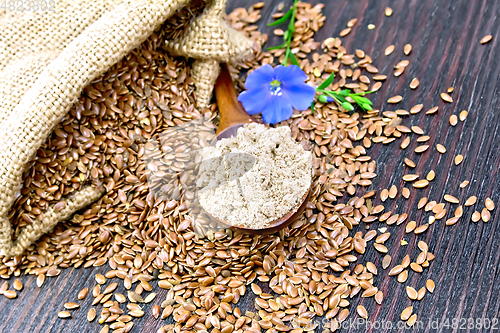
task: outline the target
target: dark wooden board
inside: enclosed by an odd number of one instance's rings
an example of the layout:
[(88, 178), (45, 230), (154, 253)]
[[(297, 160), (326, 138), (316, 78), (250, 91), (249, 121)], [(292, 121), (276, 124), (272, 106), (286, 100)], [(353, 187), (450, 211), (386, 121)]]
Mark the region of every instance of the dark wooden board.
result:
[[(376, 107), (385, 110), (405, 109), (422, 102), (425, 110), (439, 105), (439, 112), (431, 117), (422, 113), (404, 120), (405, 125), (418, 125), (431, 135), (429, 145), (443, 144), (449, 151), (441, 156), (433, 149), (417, 156), (411, 148), (401, 153), (396, 143), (386, 146), (374, 145), (369, 154), (377, 161), (379, 177), (374, 180), (373, 189), (389, 188), (393, 183), (402, 188), (401, 176), (408, 171), (403, 164), (404, 156), (413, 159), (418, 165), (414, 172), (422, 175), (434, 168), (437, 176), (430, 186), (407, 200), (403, 198), (386, 203), (386, 210), (409, 214), (409, 219), (421, 222), (429, 216), (416, 209), (416, 203), (424, 195), (440, 201), (445, 193), (454, 195), (463, 203), (470, 195), (477, 195), (480, 203), (488, 196), (499, 206), (500, 188), (498, 170), (500, 162), (500, 28), (500, 0), (362, 0), (350, 1), (324, 0), (327, 19), (324, 26), (317, 35), (317, 40), (338, 35), (350, 19), (359, 18), (351, 34), (343, 38), (347, 50), (363, 49), (372, 56), (374, 63), (388, 78), (382, 89), (371, 97)], [(373, 299), (352, 298), (351, 313), (359, 303), (367, 307), (371, 324), (391, 322), (394, 328), (355, 326), (345, 328), (342, 332), (393, 332), (406, 330), (396, 328), (400, 312), (411, 303), (405, 294), (404, 287), (410, 285), (421, 288), (429, 277), (436, 282), (435, 294), (427, 294), (422, 301), (413, 303), (414, 311), (425, 326), (415, 332), (493, 332), (497, 330), (476, 327), (459, 329), (464, 320), (499, 319), (500, 285), (499, 272), (500, 246), (499, 209), (494, 210), (490, 223), (470, 223), (473, 208), (465, 208), (463, 218), (456, 226), (444, 227), (444, 220), (438, 221), (419, 237), (404, 235), (404, 228), (391, 228), (393, 234), (387, 244), (393, 259), (400, 261), (408, 253), (414, 258), (419, 252), (415, 243), (425, 239), (436, 258), (422, 274), (410, 273), (407, 283), (401, 284), (380, 269), (375, 282), (385, 294), (383, 306), (376, 305)], [(92, 299), (86, 299), (79, 310), (74, 311), (72, 320), (59, 320), (56, 315), (66, 301), (74, 301), (79, 290), (94, 285), (93, 276), (103, 268), (66, 270), (56, 278), (48, 278), (43, 287), (38, 289), (32, 276), (22, 277), (25, 288), (16, 301), (0, 297), (0, 331), (8, 333), (23, 332), (99, 332), (102, 327), (85, 319)], [(166, 323), (147, 315), (136, 322), (132, 332), (153, 332)], [(265, 27), (280, 0), (268, 0), (262, 13), (261, 30), (271, 34), (271, 29)], [(469, 118), (455, 127), (449, 126), (448, 117), (465, 109), (469, 111)], [(402, 59), (410, 59), (410, 65), (400, 78), (394, 78), (392, 67)], [(380, 266), (382, 256), (370, 246), (360, 262), (371, 261)], [(452, 94), (454, 102), (446, 105), (438, 95), (452, 85), (456, 89)], [(239, 6), (248, 6), (256, 1), (228, 0), (228, 11)], [(403, 102), (394, 107), (383, 102), (393, 95), (403, 95)], [(246, 297), (239, 303), (239, 308), (253, 310), (253, 297)], [(408, 84), (415, 75), (421, 81), (417, 91), (411, 91)], [(479, 45), (479, 39), (488, 34), (495, 36), (488, 45)], [(383, 51), (390, 43), (397, 47), (392, 55), (386, 57)], [(453, 159), (458, 153), (466, 157), (460, 166), (454, 166)], [(407, 42), (414, 47), (409, 57), (404, 56), (402, 50)], [(395, 13), (390, 17), (384, 17), (385, 6), (390, 6)], [(471, 183), (463, 190), (457, 185), (465, 179)], [(269, 45), (277, 45), (281, 40), (270, 36)], [(429, 321), (440, 321), (440, 327), (428, 327)], [(155, 302), (159, 303), (167, 293), (160, 291)], [(409, 245), (400, 246), (400, 241), (404, 237)], [(367, 30), (367, 24), (375, 24), (375, 30)], [(452, 328), (453, 319), (460, 324), (458, 328)], [(151, 304), (144, 308), (147, 314)]]

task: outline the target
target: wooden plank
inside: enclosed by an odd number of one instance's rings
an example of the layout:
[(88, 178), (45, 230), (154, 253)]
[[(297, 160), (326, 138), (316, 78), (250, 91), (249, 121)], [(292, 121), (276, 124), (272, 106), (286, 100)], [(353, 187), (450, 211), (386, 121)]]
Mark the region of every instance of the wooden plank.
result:
[[(407, 109), (418, 103), (424, 103), (424, 111), (434, 106), (439, 106), (438, 114), (427, 117), (424, 112), (404, 120), (404, 124), (418, 125), (431, 135), (429, 145), (443, 144), (448, 150), (443, 156), (434, 151), (418, 155), (411, 153), (414, 142), (402, 155), (394, 144), (389, 146), (375, 145), (369, 154), (377, 161), (377, 173), (382, 175), (373, 180), (373, 189), (387, 188), (394, 184), (401, 188), (401, 177), (408, 171), (402, 163), (405, 156), (419, 163), (414, 173), (425, 174), (432, 169), (436, 171), (436, 180), (408, 200), (402, 198), (386, 203), (386, 210), (409, 214), (408, 220), (424, 221), (428, 215), (416, 210), (416, 203), (424, 195), (440, 201), (444, 194), (452, 194), (463, 202), (471, 195), (477, 195), (481, 204), (488, 195), (495, 203), (499, 203), (500, 191), (498, 170), (500, 166), (500, 62), (498, 55), (500, 50), (500, 2), (488, 0), (432, 0), (410, 1), (384, 0), (333, 1), (327, 0), (323, 11), (327, 17), (325, 24), (315, 38), (320, 41), (330, 36), (337, 36), (351, 18), (358, 18), (358, 23), (342, 41), (348, 50), (362, 49), (373, 58), (375, 64), (388, 78), (382, 89), (371, 97), (375, 106), (384, 110)], [(421, 302), (413, 302), (414, 311), (426, 326), (418, 332), (452, 331), (452, 324), (480, 318), (492, 320), (499, 317), (500, 293), (499, 275), (500, 243), (499, 216), (498, 209), (494, 211), (490, 222), (473, 224), (470, 220), (473, 209), (465, 209), (464, 218), (457, 225), (444, 228), (444, 220), (435, 222), (427, 232), (417, 237), (405, 235), (403, 228), (396, 229), (387, 243), (394, 262), (400, 262), (406, 254), (417, 255), (417, 240), (425, 240), (436, 258), (422, 274), (410, 273), (407, 283), (401, 284), (380, 270), (374, 282), (384, 292), (385, 300), (382, 306), (376, 305), (373, 299), (352, 298), (350, 319), (356, 320), (355, 308), (359, 304), (366, 306), (371, 324), (388, 321), (397, 326), (401, 311), (411, 303), (403, 291), (406, 284), (419, 289), (429, 277), (436, 282), (435, 294), (427, 294)], [(15, 301), (0, 297), (0, 332), (99, 332), (102, 327), (95, 322), (87, 323), (86, 314), (91, 307), (91, 296), (86, 299), (70, 320), (59, 320), (57, 315), (65, 302), (74, 301), (80, 289), (95, 286), (93, 276), (104, 268), (65, 270), (56, 278), (48, 278), (43, 287), (38, 289), (32, 276), (22, 277), (25, 288)], [(144, 307), (147, 316), (134, 321), (133, 332), (155, 332), (168, 321), (156, 320), (148, 314), (153, 304), (159, 304), (167, 294), (153, 283), (158, 294), (154, 302)], [(259, 29), (270, 34), (269, 45), (277, 45), (282, 39), (272, 36), (272, 29), (265, 27), (281, 0), (268, 0), (262, 13)], [(465, 109), (469, 111), (469, 118), (455, 127), (449, 126), (448, 117)], [(410, 59), (410, 65), (401, 77), (394, 78), (392, 66), (402, 59)], [(370, 246), (360, 262), (371, 261), (378, 265), (383, 257)], [(445, 104), (438, 95), (450, 86), (454, 86), (453, 103)], [(258, 1), (228, 0), (228, 11), (239, 6), (247, 6)], [(253, 298), (250, 293), (238, 304), (241, 309), (253, 310)], [(400, 94), (404, 100), (396, 107), (385, 104), (388, 97)], [(486, 34), (493, 34), (493, 41), (481, 46), (478, 41)], [(414, 92), (408, 86), (413, 77), (419, 77), (420, 85)], [(465, 161), (458, 167), (453, 164), (454, 155), (461, 153)], [(408, 57), (403, 54), (403, 46), (409, 42), (414, 48)], [(393, 43), (396, 48), (393, 54), (385, 56), (383, 50)], [(341, 332), (356, 332), (365, 331), (361, 327), (351, 326)], [(386, 17), (383, 10), (389, 5), (395, 13), (390, 17)], [(471, 183), (463, 190), (457, 185), (465, 179)], [(372, 329), (378, 333), (395, 331), (385, 328)], [(428, 327), (429, 323), (437, 320), (440, 327)], [(408, 241), (408, 246), (399, 245), (402, 238)], [(367, 30), (367, 24), (375, 24), (375, 29)], [(471, 328), (468, 332), (488, 331)]]

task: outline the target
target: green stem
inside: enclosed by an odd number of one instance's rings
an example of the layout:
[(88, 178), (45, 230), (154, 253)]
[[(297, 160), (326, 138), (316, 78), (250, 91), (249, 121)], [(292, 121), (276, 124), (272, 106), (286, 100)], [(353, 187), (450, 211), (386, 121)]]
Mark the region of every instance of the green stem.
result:
[[(288, 27), (288, 33), (287, 37), (285, 41), (287, 45), (286, 47), (285, 56), (284, 60), (282, 64), (283, 66), (287, 66), (289, 56), (289, 52), (291, 52), (290, 45), (291, 47), (291, 43), (293, 36), (294, 30), (294, 26), (296, 15), (297, 8), (296, 6), (298, 2), (298, 0), (294, 0), (293, 8), (292, 13)], [(292, 27), (293, 29), (290, 28)]]

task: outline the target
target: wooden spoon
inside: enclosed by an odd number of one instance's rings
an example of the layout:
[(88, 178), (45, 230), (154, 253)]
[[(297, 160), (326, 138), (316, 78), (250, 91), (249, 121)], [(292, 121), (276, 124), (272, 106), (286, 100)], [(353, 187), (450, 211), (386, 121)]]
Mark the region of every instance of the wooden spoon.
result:
[[(218, 128), (216, 132), (216, 140), (220, 140), (224, 138), (228, 138), (236, 135), (238, 129), (248, 123), (254, 122), (258, 122), (245, 111), (242, 105), (238, 100), (236, 91), (228, 69), (226, 64), (221, 64), (221, 71), (215, 85), (215, 93), (220, 115), (220, 120)], [(285, 227), (295, 221), (301, 216), (307, 204), (310, 194), (310, 187), (307, 193), (301, 199), (301, 203), (281, 218), (271, 221), (266, 228), (258, 229), (247, 228), (239, 226), (232, 226), (229, 222), (221, 220), (210, 215), (215, 220), (219, 221), (224, 224), (235, 230), (239, 230), (249, 234), (266, 234), (275, 232)]]

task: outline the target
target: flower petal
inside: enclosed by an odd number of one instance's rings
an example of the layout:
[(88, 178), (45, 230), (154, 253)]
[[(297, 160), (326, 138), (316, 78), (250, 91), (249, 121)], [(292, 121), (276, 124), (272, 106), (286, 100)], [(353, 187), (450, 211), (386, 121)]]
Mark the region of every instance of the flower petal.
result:
[(266, 87), (262, 87), (257, 89), (251, 90), (247, 90), (240, 93), (238, 99), (242, 104), (244, 108), (248, 114), (253, 115), (261, 112), (269, 101), (272, 95), (270, 90)]
[(269, 88), (269, 84), (274, 80), (274, 69), (270, 64), (265, 64), (252, 72), (248, 75), (245, 84), (245, 88), (248, 90), (258, 89), (264, 87)]
[(313, 101), (316, 92), (314, 87), (306, 83), (300, 83), (298, 84), (283, 84), (281, 88), (282, 88), (283, 96), (294, 108), (300, 111), (304, 111), (310, 106)]
[(263, 120), (267, 123), (274, 124), (290, 118), (293, 113), (293, 109), (287, 99), (282, 96), (272, 96), (262, 112)]
[(286, 67), (279, 64), (274, 70), (275, 74), (275, 79), (279, 81), (283, 84), (293, 84), (302, 83), (307, 80), (307, 76), (304, 71), (295, 65), (290, 65)]

